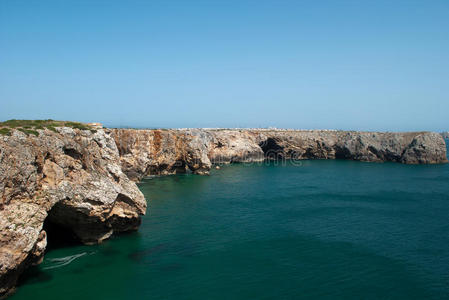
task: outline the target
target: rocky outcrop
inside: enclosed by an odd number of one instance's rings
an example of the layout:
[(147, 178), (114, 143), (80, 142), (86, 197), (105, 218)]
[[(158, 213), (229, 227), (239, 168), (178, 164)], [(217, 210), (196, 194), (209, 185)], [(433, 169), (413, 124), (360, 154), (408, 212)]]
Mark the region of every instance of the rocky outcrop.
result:
[(145, 199), (137, 187), (121, 170), (119, 155), (114, 139), (103, 130), (82, 130), (63, 127), (53, 130), (38, 130), (37, 136), (13, 129), (10, 136), (4, 135), (0, 137), (0, 297), (6, 295), (14, 286), (20, 274), (27, 266), (41, 262), (47, 243), (47, 234), (44, 227), (44, 221), (49, 220), (73, 234), (82, 242), (89, 244), (100, 242), (109, 237), (112, 233), (136, 229), (140, 222), (140, 216), (145, 213), (146, 205)]
[(212, 163), (216, 164), (220, 164), (238, 162), (246, 162), (261, 161), (265, 159), (263, 150), (260, 146), (260, 133), (255, 131), (243, 130), (212, 130), (207, 132), (212, 137), (208, 146), (208, 155)]
[(208, 174), (213, 163), (223, 163), (240, 162), (259, 161), (264, 159), (264, 154), (258, 143), (258, 134), (249, 131), (189, 129), (183, 130), (146, 130), (124, 129), (113, 129), (112, 134), (118, 147), (123, 171), (132, 179), (137, 181), (147, 175), (164, 175), (191, 172), (197, 174)]
[(447, 162), (445, 142), (437, 133), (427, 132), (389, 133), (367, 132), (333, 131), (270, 131), (265, 133), (261, 133), (260, 140), (260, 144), (268, 158), (307, 159), (348, 159), (360, 161), (375, 162), (383, 162), (387, 161), (404, 163), (409, 164), (430, 164)]
[(117, 145), (120, 155), (122, 170), (132, 179), (136, 181), (140, 180), (143, 176), (152, 175), (164, 175), (182, 173), (189, 171), (199, 174), (206, 174), (212, 165), (207, 155), (207, 149), (211, 136), (206, 132), (199, 130), (173, 131), (175, 130), (145, 130), (123, 129), (116, 129), (111, 131)]
[[(43, 222), (63, 228), (85, 244), (99, 243), (113, 233), (136, 229), (140, 223), (140, 216), (145, 213), (146, 205), (145, 199), (133, 181), (138, 181), (145, 176), (184, 173), (208, 174), (212, 165), (239, 162), (250, 162), (268, 159), (349, 159), (363, 161), (388, 161), (411, 164), (438, 163), (447, 162), (445, 142), (440, 134), (426, 132), (398, 133), (353, 132), (347, 131), (248, 130), (189, 129), (181, 130), (145, 130), (119, 129), (103, 130), (99, 124), (95, 130), (78, 123), (68, 122), (51, 123), (40, 127), (25, 128), (25, 122), (14, 120), (8, 123), (12, 128), (1, 131), (0, 140), (0, 297), (10, 292), (22, 271), (28, 266), (41, 262), (47, 245), (47, 233)], [(76, 127), (55, 127), (59, 124), (70, 125)], [(18, 130), (13, 128), (19, 124), (24, 126)]]
[(119, 148), (123, 171), (134, 180), (139, 180), (146, 175), (158, 175), (190, 172), (202, 174), (207, 174), (212, 164), (259, 161), (266, 159), (346, 159), (377, 162), (389, 161), (410, 164), (430, 164), (447, 162), (445, 143), (439, 134), (428, 132), (391, 133), (314, 130), (310, 131), (290, 130), (220, 130), (216, 129), (176, 130), (141, 130), (113, 129), (112, 134)]

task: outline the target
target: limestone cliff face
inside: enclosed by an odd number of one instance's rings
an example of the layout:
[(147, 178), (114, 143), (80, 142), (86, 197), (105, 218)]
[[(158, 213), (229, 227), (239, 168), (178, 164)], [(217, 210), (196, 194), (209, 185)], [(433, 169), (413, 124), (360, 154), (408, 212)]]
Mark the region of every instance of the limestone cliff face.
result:
[(347, 159), (378, 162), (389, 161), (410, 164), (427, 164), (447, 162), (445, 142), (439, 134), (427, 132), (391, 133), (316, 130), (310, 131), (264, 130), (208, 130), (204, 129), (188, 130), (140, 130), (114, 129), (112, 134), (119, 148), (123, 170), (132, 180), (138, 180), (147, 175), (157, 175), (189, 172), (207, 174), (212, 164), (259, 161), (265, 159)]
[(145, 213), (146, 205), (145, 199), (133, 181), (138, 181), (145, 176), (192, 172), (198, 174), (207, 174), (213, 164), (260, 161), (266, 159), (350, 159), (364, 161), (388, 161), (412, 164), (437, 163), (447, 162), (445, 142), (440, 134), (426, 132), (402, 133), (387, 133), (332, 131), (239, 130), (215, 130), (197, 129), (175, 130), (134, 130), (130, 129), (96, 130), (85, 130), (66, 127), (38, 130), (29, 135), (13, 129), (10, 136), (0, 134), (0, 298), (12, 289), (22, 271), (28, 266), (41, 262), (47, 243), (47, 234), (44, 227), (44, 221), (50, 221), (73, 232), (79, 240), (88, 244), (101, 242), (113, 233), (136, 229), (140, 223), (140, 216)]
[(211, 167), (211, 163), (207, 155), (207, 148), (210, 141), (211, 137), (208, 133), (200, 130), (188, 130), (184, 131), (166, 130), (145, 130), (123, 129), (116, 129), (111, 131), (117, 145), (120, 155), (122, 170), (133, 180), (140, 180), (143, 176), (152, 175), (163, 175), (181, 173), (189, 171), (200, 174), (207, 173)]
[(446, 149), (444, 141), (437, 133), (427, 132), (388, 133), (370, 132), (330, 131), (270, 131), (265, 133), (260, 133), (260, 144), (268, 158), (309, 159), (352, 159), (350, 160), (381, 162), (387, 161), (404, 163), (409, 164), (430, 164), (447, 162), (446, 153)]
[(39, 130), (39, 136), (27, 135), (20, 131), (13, 130), (11, 136), (0, 136), (0, 297), (8, 293), (15, 284), (19, 275), (29, 265), (39, 263), (43, 256), (46, 246), (46, 233), (43, 229), (44, 220), (48, 219), (71, 231), (84, 243), (97, 243), (109, 237), (112, 233), (136, 229), (140, 222), (140, 215), (145, 214), (146, 204), (145, 199), (135, 184), (121, 170), (118, 150), (113, 138), (102, 130), (94, 132), (64, 127), (56, 129), (57, 133), (50, 130)]
[(265, 159), (263, 150), (260, 146), (261, 140), (260, 133), (256, 131), (242, 130), (212, 130), (207, 132), (212, 137), (208, 146), (208, 155), (213, 163), (218, 164), (238, 162), (246, 162), (261, 161)]
[(208, 174), (212, 163), (223, 163), (240, 162), (259, 161), (264, 159), (264, 154), (258, 143), (258, 133), (247, 131), (225, 130), (221, 131), (196, 129), (180, 130), (145, 130), (123, 129), (113, 129), (112, 134), (118, 147), (123, 170), (132, 180), (140, 180), (143, 176), (154, 175), (162, 175), (191, 172), (197, 174)]

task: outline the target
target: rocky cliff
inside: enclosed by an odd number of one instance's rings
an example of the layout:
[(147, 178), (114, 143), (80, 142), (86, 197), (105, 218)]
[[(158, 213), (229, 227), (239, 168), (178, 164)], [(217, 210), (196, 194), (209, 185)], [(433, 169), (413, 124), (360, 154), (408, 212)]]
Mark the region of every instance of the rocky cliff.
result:
[(88, 244), (100, 242), (109, 237), (112, 233), (136, 229), (140, 222), (140, 215), (145, 214), (146, 204), (145, 199), (135, 184), (121, 170), (119, 153), (113, 138), (102, 130), (82, 130), (65, 127), (35, 130), (33, 134), (13, 129), (6, 135), (0, 135), (0, 297), (10, 292), (14, 286), (20, 273), (28, 266), (40, 262), (46, 249), (47, 239), (43, 221), (51, 221), (74, 235), (81, 241)]
[(176, 130), (145, 130), (123, 129), (113, 129), (112, 134), (118, 147), (123, 171), (132, 179), (137, 181), (147, 175), (162, 175), (191, 172), (198, 174), (207, 174), (213, 163), (224, 163), (254, 161), (264, 160), (264, 154), (259, 144), (259, 134), (249, 131), (222, 130), (224, 131), (198, 129)]
[(213, 164), (259, 161), (266, 159), (346, 159), (379, 162), (389, 161), (410, 164), (430, 164), (447, 162), (445, 142), (439, 134), (428, 132), (391, 133), (315, 130), (311, 131), (287, 130), (209, 130), (203, 129), (189, 130), (143, 130), (113, 129), (112, 134), (118, 146), (123, 170), (131, 179), (138, 180), (145, 176), (150, 175), (172, 174), (190, 172), (202, 174), (207, 174)]
[(27, 266), (41, 262), (47, 243), (46, 223), (62, 228), (82, 242), (89, 244), (101, 242), (113, 233), (136, 229), (140, 223), (140, 216), (145, 213), (146, 205), (145, 199), (134, 183), (145, 176), (192, 172), (198, 174), (207, 174), (213, 164), (261, 161), (267, 159), (348, 159), (364, 161), (388, 161), (411, 164), (438, 163), (447, 162), (445, 142), (440, 134), (426, 132), (402, 133), (384, 133), (337, 131), (238, 130), (196, 129), (174, 130), (92, 129), (75, 122), (31, 121), (27, 122), (12, 120), (0, 130), (0, 297), (10, 292), (21, 273)]

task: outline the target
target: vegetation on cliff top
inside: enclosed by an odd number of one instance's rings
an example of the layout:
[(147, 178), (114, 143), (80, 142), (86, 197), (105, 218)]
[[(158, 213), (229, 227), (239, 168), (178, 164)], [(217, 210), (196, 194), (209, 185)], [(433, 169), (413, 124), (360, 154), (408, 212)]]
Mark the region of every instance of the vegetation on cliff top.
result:
[(85, 130), (92, 130), (90, 131), (95, 132), (92, 127), (86, 124), (77, 122), (67, 121), (57, 121), (49, 119), (45, 120), (20, 120), (12, 119), (4, 122), (0, 122), (0, 135), (10, 135), (12, 129), (16, 129), (25, 133), (26, 134), (32, 134), (38, 136), (39, 134), (37, 129), (48, 129), (52, 131), (57, 132), (55, 127), (68, 127), (76, 129)]

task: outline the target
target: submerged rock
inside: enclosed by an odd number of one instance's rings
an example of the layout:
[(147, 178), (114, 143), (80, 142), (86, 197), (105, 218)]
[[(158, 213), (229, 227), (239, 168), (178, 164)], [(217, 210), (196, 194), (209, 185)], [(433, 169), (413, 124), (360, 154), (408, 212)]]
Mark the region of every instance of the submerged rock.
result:
[(92, 131), (58, 127), (56, 132), (49, 130), (39, 130), (39, 136), (29, 135), (14, 129), (10, 136), (0, 136), (0, 296), (7, 294), (14, 286), (20, 273), (28, 266), (39, 263), (42, 259), (47, 244), (46, 233), (42, 226), (46, 218), (74, 233), (80, 241), (87, 244), (98, 243), (107, 238), (114, 232), (124, 231), (137, 229), (140, 222), (140, 216), (144, 214), (146, 209), (145, 199), (135, 184), (121, 170), (119, 155), (115, 142), (110, 135), (103, 130)]

